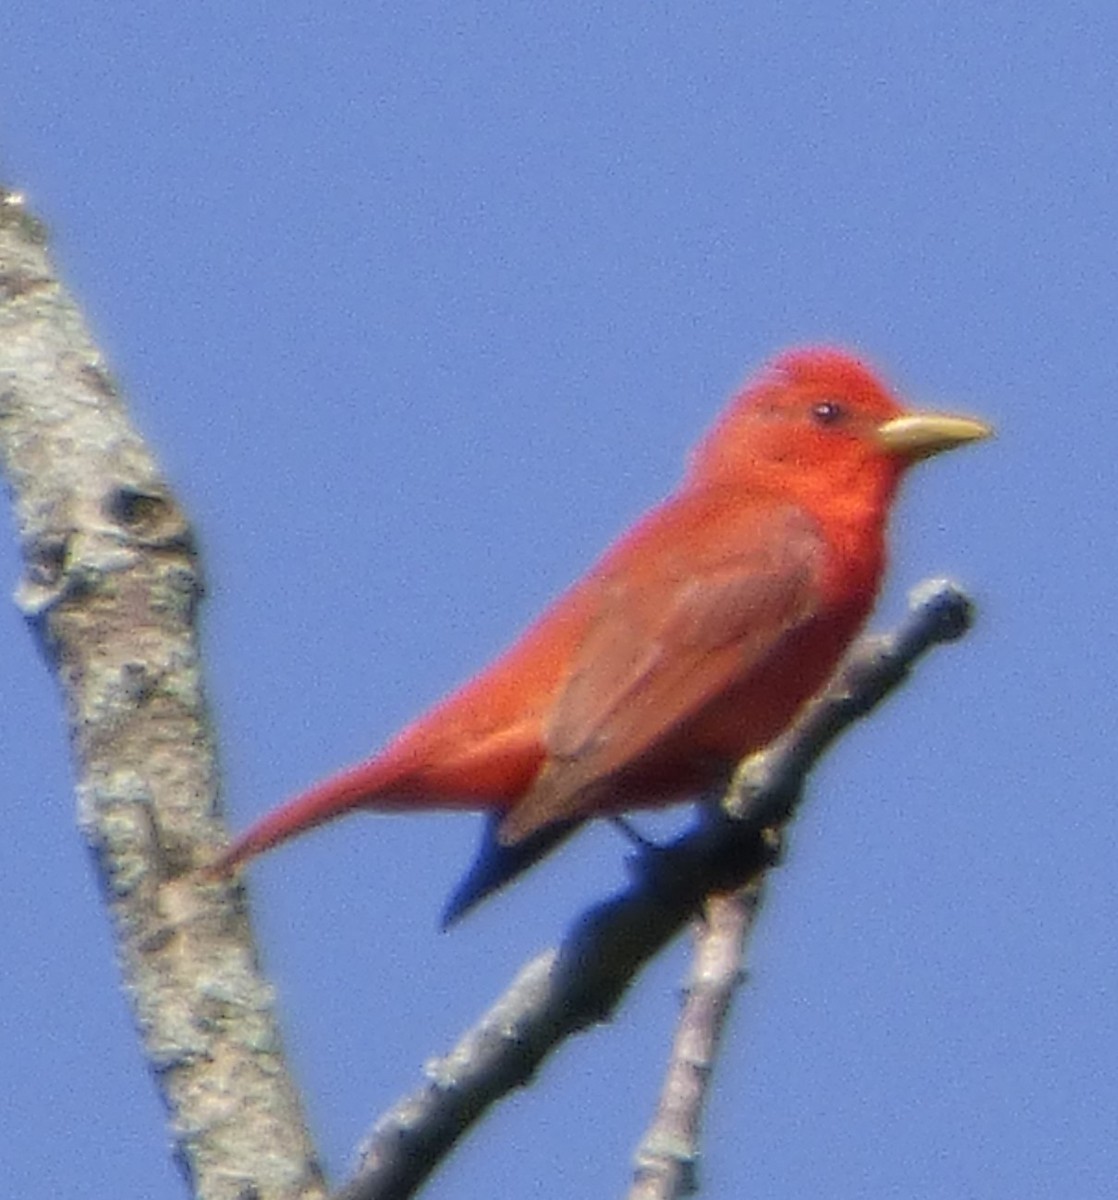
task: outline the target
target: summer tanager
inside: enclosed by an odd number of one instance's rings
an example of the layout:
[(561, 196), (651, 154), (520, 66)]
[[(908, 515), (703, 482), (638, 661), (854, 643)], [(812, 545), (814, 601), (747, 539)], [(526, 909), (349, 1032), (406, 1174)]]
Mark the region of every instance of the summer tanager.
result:
[(776, 737), (825, 683), (872, 608), (884, 569), (886, 520), (901, 476), (916, 461), (992, 434), (989, 426), (973, 418), (906, 410), (864, 364), (843, 352), (819, 348), (783, 354), (735, 397), (693, 454), (681, 487), (628, 531), (497, 660), (406, 728), (377, 755), (320, 783), (262, 818), (225, 853), (213, 869), (222, 873), (280, 842), (351, 810), (482, 809), (493, 814), (486, 850), (450, 907), (452, 919), (535, 860), (586, 818), (687, 800), (726, 778), (736, 762)]

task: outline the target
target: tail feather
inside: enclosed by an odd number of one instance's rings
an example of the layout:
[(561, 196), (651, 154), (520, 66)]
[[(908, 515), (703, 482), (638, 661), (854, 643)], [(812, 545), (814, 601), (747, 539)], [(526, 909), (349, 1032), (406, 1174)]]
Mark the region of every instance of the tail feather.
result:
[(355, 809), (363, 807), (391, 809), (397, 807), (399, 793), (404, 787), (404, 779), (395, 765), (379, 757), (327, 779), (267, 814), (238, 838), (208, 870), (214, 876), (226, 875), (248, 860), (294, 837)]

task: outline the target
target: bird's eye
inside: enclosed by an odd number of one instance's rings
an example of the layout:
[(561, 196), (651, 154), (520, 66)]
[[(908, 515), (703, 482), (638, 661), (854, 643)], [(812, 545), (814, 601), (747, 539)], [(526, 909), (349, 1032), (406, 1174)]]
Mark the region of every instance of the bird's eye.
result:
[(812, 409), (812, 416), (817, 423), (823, 425), (833, 425), (840, 421), (845, 415), (843, 407), (836, 401), (827, 400), (815, 404)]

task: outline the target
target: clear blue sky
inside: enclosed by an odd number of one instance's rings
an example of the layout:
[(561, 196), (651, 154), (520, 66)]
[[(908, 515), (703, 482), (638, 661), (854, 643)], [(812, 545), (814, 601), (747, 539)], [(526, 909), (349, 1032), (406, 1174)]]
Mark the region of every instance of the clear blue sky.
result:
[[(1115, 573), (1118, 9), (1109, 4), (833, 3), (662, 5), (301, 5), (87, 6), (15, 1), (0, 38), (0, 174), (52, 221), (57, 255), (200, 531), (210, 588), (204, 629), (232, 823), (237, 828), (296, 788), (366, 753), (500, 647), (626, 523), (673, 485), (686, 450), (743, 375), (780, 346), (823, 339), (858, 347), (916, 401), (976, 411), (999, 423), (1000, 441), (932, 463), (911, 480), (895, 523), (893, 572), (876, 621), (893, 621), (908, 587), (930, 573), (954, 573), (982, 604), (975, 635), (926, 664), (916, 683), (826, 762), (773, 887), (710, 1110), (704, 1197), (1109, 1198), (1118, 1174), (1118, 959)], [(582, 906), (619, 883), (624, 846), (600, 830), (447, 936), (435, 928), (442, 901), (474, 848), (470, 817), (353, 818), (258, 863), (252, 894), (293, 1057), (330, 1167), (340, 1172), (366, 1126)], [(6, 822), (0, 879), (5, 965), (0, 977), (0, 1193), (102, 1199), (177, 1194), (159, 1107), (132, 1037), (93, 880), (75, 831), (66, 751), (54, 688), (11, 606), (1, 608), (0, 747)], [(612, 1025), (575, 1041), (473, 1137), (429, 1191), (438, 1200), (617, 1195), (653, 1100), (687, 957), (679, 946), (646, 974)], [(5, 538), (0, 575), (9, 591), (19, 570)]]

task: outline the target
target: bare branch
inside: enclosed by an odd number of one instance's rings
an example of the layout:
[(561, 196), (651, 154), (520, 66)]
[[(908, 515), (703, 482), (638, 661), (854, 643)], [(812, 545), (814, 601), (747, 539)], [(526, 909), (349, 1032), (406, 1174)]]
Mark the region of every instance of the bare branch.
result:
[(696, 1193), (701, 1117), (734, 995), (744, 980), (743, 953), (761, 903), (763, 879), (759, 879), (734, 893), (711, 896), (706, 902), (703, 920), (697, 923), (692, 975), (688, 982), (667, 1071), (655, 1116), (637, 1151), (635, 1177), (628, 1200), (671, 1200)]
[[(525, 1085), (548, 1054), (570, 1035), (608, 1018), (645, 963), (679, 932), (712, 892), (729, 892), (751, 884), (778, 859), (781, 828), (795, 814), (809, 770), (839, 733), (866, 714), (906, 678), (914, 662), (932, 646), (961, 637), (972, 623), (972, 604), (956, 586), (935, 580), (914, 591), (909, 615), (895, 633), (862, 639), (852, 650), (832, 683), (785, 736), (741, 767), (725, 802), (727, 812), (703, 821), (697, 829), (636, 861), (637, 880), (629, 890), (585, 913), (558, 949), (543, 953), (522, 970), (515, 983), (448, 1056), (428, 1066), (428, 1082), (378, 1120), (362, 1149), (359, 1172), (335, 1200), (400, 1200), (412, 1196), (445, 1155), (491, 1105), (513, 1087)], [(698, 1107), (687, 1123), (697, 1129)]]
[(13, 498), (25, 572), (15, 597), (64, 693), (77, 783), (79, 819), (111, 916), (124, 983), (155, 1079), (168, 1112), (176, 1158), (196, 1196), (217, 1200), (253, 1195), (268, 1200), (321, 1197), (322, 1178), (282, 1056), (270, 989), (259, 973), (244, 903), (230, 904), (230, 888), (201, 885), (191, 868), (211, 858), (220, 840), (214, 744), (202, 687), (195, 619), (202, 588), (192, 532), (155, 461), (128, 420), (120, 395), (74, 303), (60, 284), (46, 253), (44, 230), (13, 193), (0, 190), (0, 458)]

